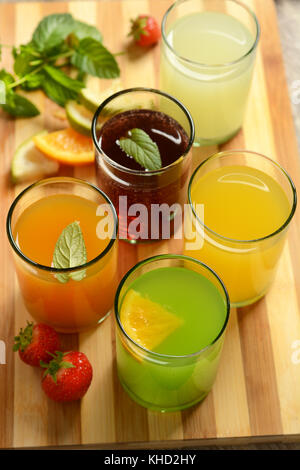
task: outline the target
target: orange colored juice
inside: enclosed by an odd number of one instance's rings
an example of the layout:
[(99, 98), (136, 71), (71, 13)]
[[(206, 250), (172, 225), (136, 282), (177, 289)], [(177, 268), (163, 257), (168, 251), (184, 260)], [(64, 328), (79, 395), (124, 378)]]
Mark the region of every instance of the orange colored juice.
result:
[[(36, 320), (50, 324), (59, 331), (66, 332), (80, 331), (96, 325), (108, 314), (112, 306), (117, 284), (117, 242), (112, 243), (112, 238), (99, 236), (97, 229), (98, 224), (101, 219), (97, 213), (99, 202), (71, 194), (51, 194), (37, 200), (28, 206), (18, 217), (12, 231), (15, 242), (20, 250), (32, 263), (28, 263), (21, 257), (16, 257), (16, 269), (21, 290), (27, 309)], [(65, 283), (59, 282), (58, 276), (51, 270), (53, 255), (57, 241), (65, 227), (76, 221), (79, 222), (86, 248), (87, 262), (84, 266), (85, 276), (80, 280), (75, 280), (71, 278)]]

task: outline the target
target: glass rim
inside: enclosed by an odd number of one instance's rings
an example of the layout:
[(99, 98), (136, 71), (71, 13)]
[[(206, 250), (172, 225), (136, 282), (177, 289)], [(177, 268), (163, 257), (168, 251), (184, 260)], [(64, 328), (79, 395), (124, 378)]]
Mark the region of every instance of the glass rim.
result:
[[(269, 239), (283, 231), (289, 224), (292, 219), (297, 207), (297, 195), (296, 188), (289, 174), (280, 164), (269, 157), (254, 151), (242, 150), (230, 150), (216, 153), (205, 159), (194, 171), (190, 179), (188, 187), (188, 203), (191, 208), (193, 215), (201, 226), (211, 234), (216, 237), (227, 242), (238, 244), (247, 244), (260, 242)], [(291, 188), (293, 196), (293, 203), (289, 215), (283, 224), (277, 229), (270, 234), (258, 238), (245, 240), (231, 238), (221, 235), (213, 230), (203, 223), (196, 213), (191, 196), (191, 190), (195, 176), (201, 168), (212, 160), (214, 160), (224, 156), (234, 155), (235, 154), (245, 154), (254, 155), (268, 161), (278, 169), (287, 179)]]
[[(91, 129), (92, 129), (92, 138), (97, 151), (111, 166), (126, 173), (143, 176), (150, 176), (160, 174), (175, 166), (184, 159), (192, 147), (195, 135), (195, 126), (191, 115), (187, 108), (175, 97), (167, 93), (157, 89), (145, 87), (132, 87), (134, 88), (129, 88), (116, 92), (104, 100), (97, 109), (93, 117)], [(136, 170), (128, 168), (119, 164), (109, 157), (99, 146), (97, 136), (97, 122), (100, 114), (103, 109), (109, 102), (122, 95), (127, 93), (131, 93), (133, 92), (146, 92), (160, 95), (174, 102), (183, 112), (187, 118), (190, 128), (189, 143), (184, 153), (174, 162), (157, 170)]]
[[(197, 357), (214, 345), (223, 334), (227, 326), (230, 314), (230, 302), (228, 293), (225, 284), (214, 270), (204, 263), (194, 258), (185, 255), (167, 254), (160, 255), (156, 255), (140, 261), (131, 268), (123, 277), (120, 282), (115, 295), (114, 307), (115, 317), (118, 325), (121, 331), (131, 344), (139, 350), (153, 357), (167, 360), (169, 359), (180, 360)], [(223, 325), (218, 334), (209, 344), (198, 351), (189, 354), (181, 355), (163, 354), (152, 351), (140, 345), (131, 338), (129, 334), (127, 334), (120, 319), (120, 314), (118, 304), (122, 287), (131, 274), (144, 265), (165, 259), (175, 259), (188, 261), (199, 265), (211, 273), (216, 279), (224, 293), (225, 301), (226, 314)]]
[(102, 252), (94, 258), (84, 264), (70, 268), (56, 268), (51, 266), (47, 266), (34, 261), (25, 255), (18, 246), (14, 238), (12, 231), (11, 222), (15, 207), (25, 194), (37, 187), (47, 184), (67, 182), (68, 183), (79, 184), (87, 186), (101, 195), (111, 208), (114, 222), (114, 229), (113, 233), (117, 234), (118, 230), (118, 219), (115, 207), (106, 194), (95, 185), (87, 181), (78, 178), (61, 176), (63, 177), (53, 177), (42, 179), (28, 186), (15, 198), (10, 207), (7, 215), (6, 224), (6, 230), (9, 242), (16, 254), (24, 261), (37, 269), (53, 273), (72, 273), (89, 267), (93, 265), (105, 256), (110, 251), (116, 240), (117, 236), (111, 238), (108, 244)]
[[(214, 69), (236, 65), (250, 55), (257, 47), (259, 40), (261, 32), (260, 24), (256, 15), (252, 9), (238, 0), (226, 0), (236, 4), (243, 8), (247, 11), (254, 21), (256, 28), (256, 36), (249, 50), (240, 57), (234, 61), (226, 62), (222, 64), (211, 64), (203, 63), (195, 61), (179, 55), (173, 47), (169, 42), (166, 35), (165, 28), (167, 19), (169, 14), (180, 4), (191, 0), (177, 0), (168, 8), (163, 17), (161, 24), (161, 30), (163, 41), (169, 49), (177, 58), (186, 63), (192, 65), (199, 67), (210, 69)], [(223, 1), (225, 0), (218, 0)]]

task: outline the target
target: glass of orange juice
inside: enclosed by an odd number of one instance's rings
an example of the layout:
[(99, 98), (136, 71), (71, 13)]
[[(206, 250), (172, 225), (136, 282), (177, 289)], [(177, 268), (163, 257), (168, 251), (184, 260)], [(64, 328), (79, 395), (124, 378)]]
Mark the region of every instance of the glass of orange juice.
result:
[(47, 323), (60, 332), (71, 333), (82, 331), (94, 326), (103, 321), (110, 312), (117, 285), (117, 239), (118, 219), (113, 205), (106, 195), (95, 186), (85, 181), (68, 177), (56, 177), (42, 180), (26, 188), (12, 203), (7, 218), (7, 232), (9, 241), (13, 249), (14, 261), (20, 288), (27, 310), (36, 321)]
[(289, 175), (279, 164), (267, 157), (254, 152), (237, 150), (218, 153), (210, 157), (200, 164), (191, 177), (188, 190), (189, 204), (185, 226), (185, 254), (194, 257), (211, 266), (223, 280), (228, 291), (232, 306), (243, 306), (255, 302), (266, 293), (273, 280), (289, 226), (294, 214), (297, 202), (296, 189)]

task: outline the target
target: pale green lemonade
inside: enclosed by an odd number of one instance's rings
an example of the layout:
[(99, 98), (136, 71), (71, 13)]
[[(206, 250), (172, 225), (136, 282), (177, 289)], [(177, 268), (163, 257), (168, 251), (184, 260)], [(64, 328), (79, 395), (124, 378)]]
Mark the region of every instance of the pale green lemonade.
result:
[(229, 14), (212, 11), (204, 11), (196, 13), (189, 14), (176, 20), (166, 29), (161, 60), (161, 89), (176, 97), (188, 108), (194, 120), (196, 133), (195, 142), (206, 144), (220, 143), (229, 139), (240, 129), (243, 121), (252, 74), (255, 56), (255, 50), (254, 46), (256, 38), (250, 30), (237, 19)]

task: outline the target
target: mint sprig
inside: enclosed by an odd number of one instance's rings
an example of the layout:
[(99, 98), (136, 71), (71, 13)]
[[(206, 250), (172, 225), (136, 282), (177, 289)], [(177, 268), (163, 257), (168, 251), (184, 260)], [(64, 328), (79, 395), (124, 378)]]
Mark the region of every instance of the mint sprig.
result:
[[(83, 265), (87, 262), (87, 257), (86, 248), (82, 232), (78, 221), (75, 221), (67, 226), (62, 232), (57, 241), (53, 256), (53, 267), (59, 269), (72, 268)], [(68, 273), (62, 273), (56, 274), (56, 278), (62, 283), (68, 282), (70, 278), (77, 281), (82, 280), (86, 274), (85, 269), (79, 271)]]
[[(14, 76), (2, 68), (0, 80), (4, 83), (5, 91), (2, 86), (2, 95), (0, 105), (8, 113), (16, 117), (31, 117), (40, 113), (32, 102), (23, 96), (19, 95), (16, 90), (21, 89), (28, 91), (40, 89), (53, 101), (63, 107), (70, 100), (78, 99), (79, 92), (85, 86), (84, 81), (86, 74), (93, 75), (100, 78), (116, 78), (121, 74), (114, 55), (105, 48), (102, 43), (102, 36), (96, 27), (75, 19), (68, 13), (48, 15), (42, 19), (34, 31), (30, 41), (17, 47), (12, 47), (12, 53), (14, 61), (13, 68)], [(73, 71), (77, 71), (77, 76), (81, 79), (74, 79)]]
[(120, 147), (127, 155), (132, 157), (135, 161), (145, 169), (151, 171), (158, 170), (162, 167), (162, 163), (159, 149), (156, 143), (151, 138), (143, 129), (135, 128), (128, 131), (128, 137), (120, 137), (119, 142)]

